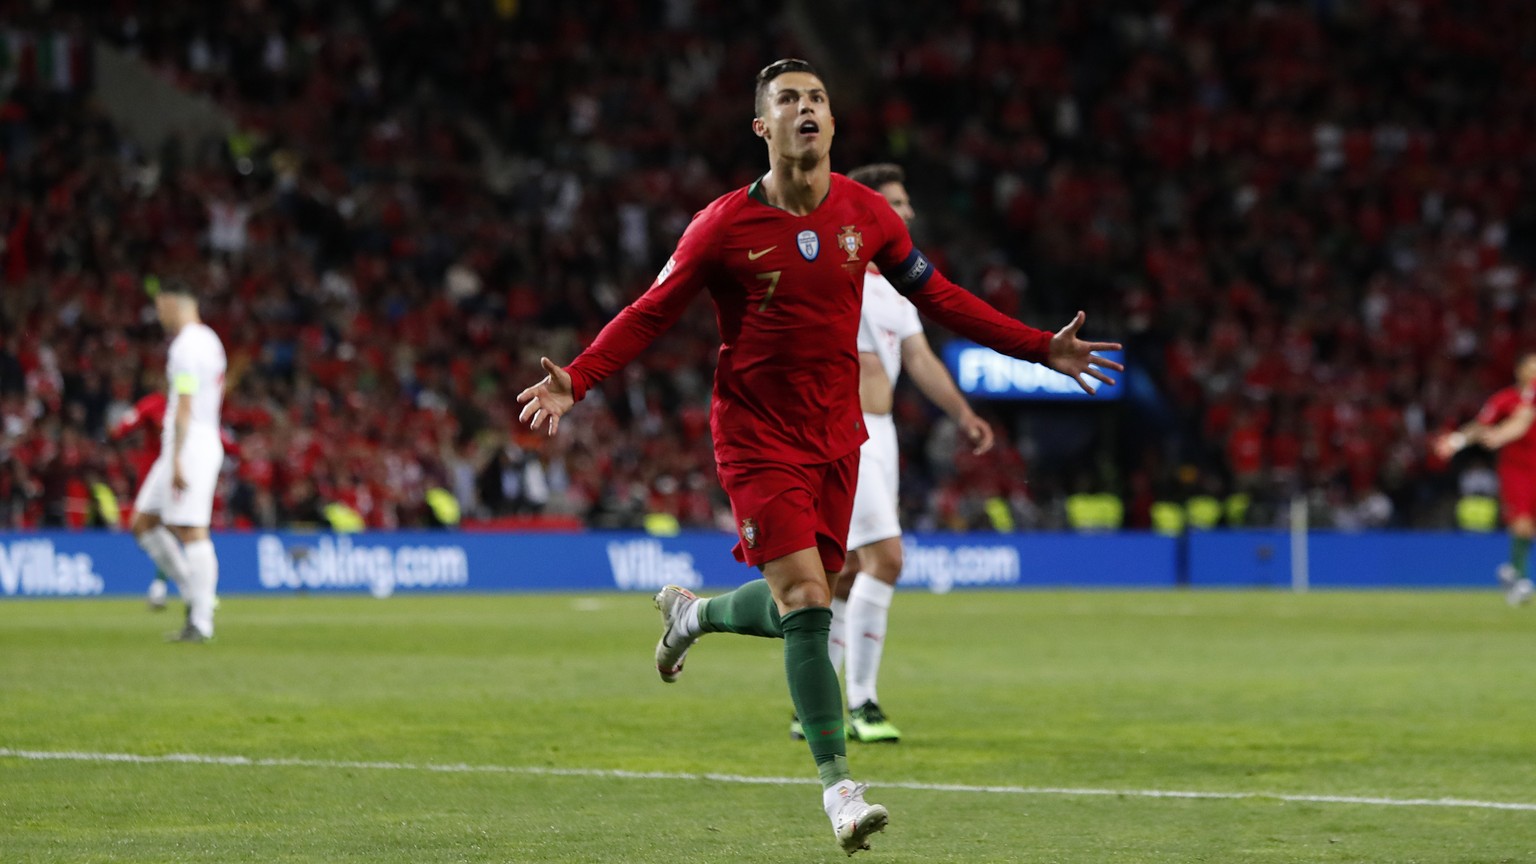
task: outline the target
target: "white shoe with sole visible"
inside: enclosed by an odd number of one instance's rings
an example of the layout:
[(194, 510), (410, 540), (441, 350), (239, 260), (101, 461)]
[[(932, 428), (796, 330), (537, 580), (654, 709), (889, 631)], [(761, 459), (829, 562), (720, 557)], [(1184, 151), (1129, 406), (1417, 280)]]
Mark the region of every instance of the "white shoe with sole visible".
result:
[(1505, 595), (1506, 602), (1511, 606), (1519, 606), (1529, 602), (1533, 593), (1533, 587), (1530, 579), (1521, 577), (1518, 570), (1511, 564), (1503, 563), (1497, 569), (1497, 576)]
[(861, 850), (869, 850), (868, 836), (885, 830), (889, 820), (889, 813), (883, 805), (866, 803), (863, 796), (867, 788), (867, 784), (856, 784), (851, 781), (843, 781), (824, 791), (824, 808), (831, 821), (836, 838), (842, 850), (850, 856)]
[(655, 655), (656, 667), (663, 681), (669, 683), (675, 682), (681, 674), (688, 650), (698, 637), (682, 636), (681, 621), (698, 599), (691, 591), (674, 585), (667, 585), (653, 597), (653, 602), (662, 615), (664, 626), (664, 631), (656, 647)]

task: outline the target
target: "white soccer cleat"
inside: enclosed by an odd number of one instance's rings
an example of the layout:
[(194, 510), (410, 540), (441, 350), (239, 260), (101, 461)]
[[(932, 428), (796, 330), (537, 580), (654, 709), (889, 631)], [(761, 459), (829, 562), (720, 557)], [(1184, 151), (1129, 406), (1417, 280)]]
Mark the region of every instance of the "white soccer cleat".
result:
[(1499, 565), (1496, 571), (1498, 580), (1503, 588), (1507, 591), (1514, 587), (1519, 580), (1519, 574), (1517, 569), (1510, 563), (1504, 563)]
[(863, 797), (868, 785), (844, 781), (824, 792), (824, 807), (831, 820), (834, 833), (842, 850), (850, 856), (861, 850), (869, 850), (868, 836), (885, 829), (889, 821), (889, 813), (883, 805), (867, 803)]
[(168, 592), (166, 580), (158, 578), (154, 578), (147, 589), (146, 601), (148, 608), (154, 611), (161, 611), (166, 608)]
[(1505, 591), (1506, 602), (1511, 606), (1520, 606), (1529, 603), (1536, 592), (1536, 588), (1529, 578), (1523, 578), (1518, 580)]
[(662, 680), (668, 683), (675, 682), (681, 674), (687, 652), (698, 637), (683, 636), (679, 625), (682, 618), (698, 599), (691, 591), (674, 585), (667, 585), (653, 597), (653, 602), (662, 615), (665, 630), (657, 644), (655, 654), (656, 666)]

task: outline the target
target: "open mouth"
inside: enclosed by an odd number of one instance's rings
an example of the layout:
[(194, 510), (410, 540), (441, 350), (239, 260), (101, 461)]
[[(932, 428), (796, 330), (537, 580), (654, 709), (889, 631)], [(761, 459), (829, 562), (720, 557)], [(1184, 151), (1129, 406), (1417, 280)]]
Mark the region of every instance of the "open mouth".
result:
[(819, 126), (815, 120), (805, 120), (798, 126), (797, 130), (800, 134), (807, 135), (819, 133)]

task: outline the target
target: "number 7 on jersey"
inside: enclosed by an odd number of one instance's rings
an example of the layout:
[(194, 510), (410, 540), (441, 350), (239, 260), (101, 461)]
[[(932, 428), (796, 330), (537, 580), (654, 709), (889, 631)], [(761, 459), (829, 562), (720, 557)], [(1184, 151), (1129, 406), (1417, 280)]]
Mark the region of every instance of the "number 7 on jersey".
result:
[(764, 311), (771, 301), (777, 288), (782, 271), (777, 270), (768, 272), (755, 274), (758, 280), (764, 280), (769, 282), (765, 296), (756, 310), (760, 312)]

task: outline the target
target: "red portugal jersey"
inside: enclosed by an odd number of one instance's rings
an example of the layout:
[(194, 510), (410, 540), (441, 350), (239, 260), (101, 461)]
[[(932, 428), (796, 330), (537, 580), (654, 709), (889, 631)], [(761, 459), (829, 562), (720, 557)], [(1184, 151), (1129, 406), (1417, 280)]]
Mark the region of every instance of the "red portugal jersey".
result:
[[(1482, 425), (1495, 425), (1510, 417), (1521, 405), (1530, 406), (1536, 403), (1536, 392), (1530, 389), (1523, 391), (1513, 385), (1496, 392), (1483, 406), (1475, 420)], [(1521, 437), (1500, 448), (1498, 455), (1500, 466), (1518, 470), (1536, 472), (1536, 424)]]
[(844, 457), (866, 440), (858, 394), (859, 367), (856, 346), (866, 264), (873, 263), (925, 313), (952, 330), (1011, 356), (1037, 361), (1046, 358), (1051, 335), (1009, 318), (946, 279), (914, 248), (904, 223), (879, 193), (835, 173), (827, 197), (808, 215), (796, 216), (753, 197), (758, 184), (722, 196), (694, 217), (672, 256), (645, 294), (619, 313), (569, 366), (576, 398), (632, 360), (675, 321), (699, 292), (707, 289), (715, 305), (721, 339), (710, 420), (718, 462), (770, 461), (824, 464)]
[(141, 398), (119, 421), (109, 432), (110, 439), (116, 440), (125, 437), (138, 429), (144, 429), (146, 434), (138, 451), (130, 455), (135, 473), (136, 482), (142, 482), (161, 451), (161, 430), (168, 400), (165, 391), (156, 391)]

